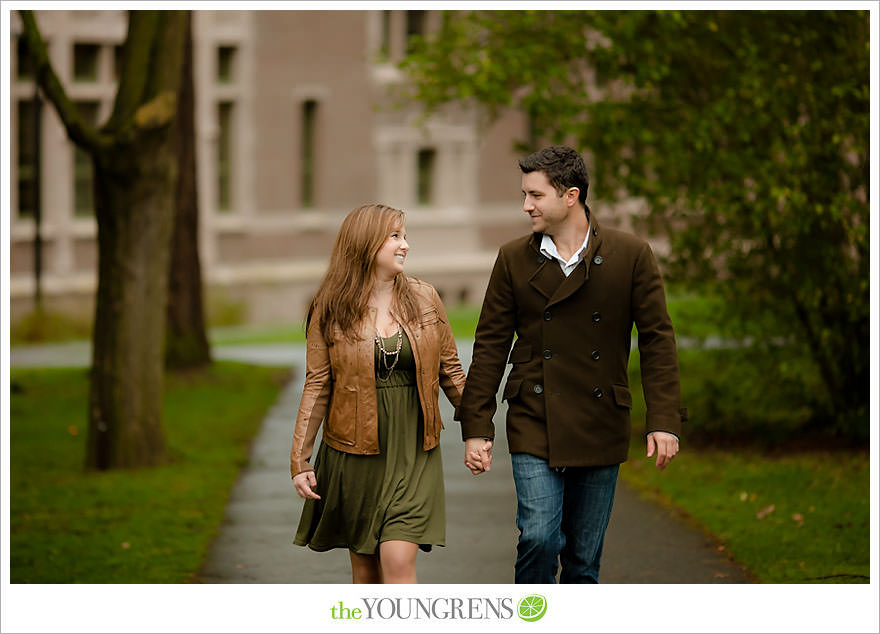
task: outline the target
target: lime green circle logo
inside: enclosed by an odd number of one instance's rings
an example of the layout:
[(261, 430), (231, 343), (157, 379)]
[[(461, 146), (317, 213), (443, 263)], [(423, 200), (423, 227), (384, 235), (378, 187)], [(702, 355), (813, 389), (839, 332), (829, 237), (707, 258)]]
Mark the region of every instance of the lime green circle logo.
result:
[(540, 620), (545, 614), (547, 610), (547, 602), (544, 596), (538, 595), (530, 595), (523, 598), (518, 605), (518, 615), (523, 621), (532, 622)]

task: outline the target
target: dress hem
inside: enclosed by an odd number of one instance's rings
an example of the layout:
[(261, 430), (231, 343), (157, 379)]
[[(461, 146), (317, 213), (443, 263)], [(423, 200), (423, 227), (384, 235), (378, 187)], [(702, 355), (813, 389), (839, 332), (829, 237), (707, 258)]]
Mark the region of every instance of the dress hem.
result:
[[(378, 544), (384, 541), (393, 541), (391, 540), (381, 540), (373, 550), (368, 552), (364, 551), (359, 551), (346, 544), (338, 544), (327, 546), (317, 546), (313, 544), (295, 540), (292, 543), (297, 546), (306, 547), (316, 552), (325, 552), (336, 549), (342, 548), (361, 555), (375, 555), (378, 548)], [(410, 540), (403, 539), (397, 541), (405, 541), (416, 544), (423, 552), (430, 552), (432, 547), (446, 547), (445, 542), (420, 543)]]

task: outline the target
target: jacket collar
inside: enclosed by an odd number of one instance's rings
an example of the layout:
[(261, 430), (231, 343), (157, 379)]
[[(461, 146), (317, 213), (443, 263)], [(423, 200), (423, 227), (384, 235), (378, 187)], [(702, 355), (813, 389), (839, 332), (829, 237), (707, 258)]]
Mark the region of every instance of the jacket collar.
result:
[(569, 276), (559, 281), (563, 274), (558, 263), (541, 254), (540, 248), (543, 233), (533, 233), (529, 241), (530, 250), (534, 253), (536, 268), (529, 281), (531, 286), (547, 298), (549, 306), (560, 302), (574, 294), (589, 278), (591, 267), (602, 265), (602, 259), (595, 259), (602, 242), (602, 232), (594, 213), (590, 215), (590, 239), (583, 259)]

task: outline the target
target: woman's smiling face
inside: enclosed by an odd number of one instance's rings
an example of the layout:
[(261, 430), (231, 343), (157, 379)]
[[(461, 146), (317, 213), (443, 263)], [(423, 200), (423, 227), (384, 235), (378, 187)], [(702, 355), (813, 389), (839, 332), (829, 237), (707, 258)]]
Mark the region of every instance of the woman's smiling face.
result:
[(383, 280), (391, 279), (403, 271), (404, 264), (409, 248), (406, 238), (405, 226), (402, 225), (392, 231), (376, 255), (376, 267), (375, 271), (378, 279)]

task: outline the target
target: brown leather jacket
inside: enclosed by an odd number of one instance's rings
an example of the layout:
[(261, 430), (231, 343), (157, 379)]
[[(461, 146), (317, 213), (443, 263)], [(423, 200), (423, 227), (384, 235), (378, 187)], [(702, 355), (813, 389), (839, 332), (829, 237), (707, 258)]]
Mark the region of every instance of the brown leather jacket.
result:
[[(329, 348), (321, 336), (319, 320), (313, 319), (307, 332), (307, 352), (305, 384), (295, 427), (290, 456), (291, 477), (314, 468), (309, 463), (319, 427), (324, 423), (323, 442), (337, 450), (354, 454), (379, 454), (373, 332), (374, 314), (365, 319), (360, 340), (352, 341), (341, 337)], [(438, 401), (440, 386), (454, 407), (458, 408), (465, 381), (445, 309), (435, 289), (427, 283), (410, 278), (411, 287), (418, 299), (419, 317), (416, 323), (401, 323), (411, 343), (415, 359), (417, 386), (424, 422), (424, 451), (438, 446), (442, 425)]]

